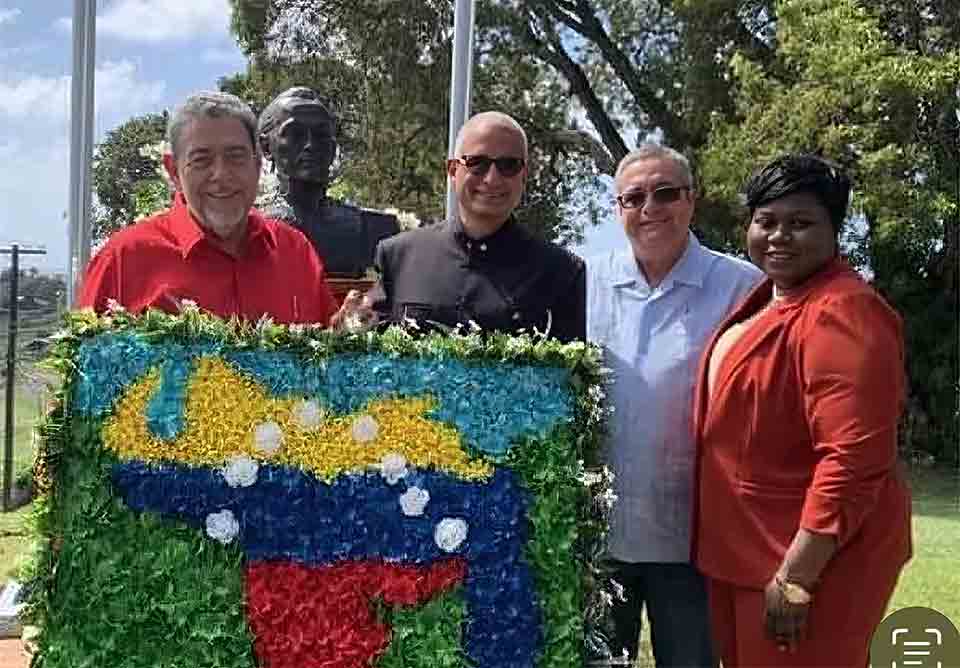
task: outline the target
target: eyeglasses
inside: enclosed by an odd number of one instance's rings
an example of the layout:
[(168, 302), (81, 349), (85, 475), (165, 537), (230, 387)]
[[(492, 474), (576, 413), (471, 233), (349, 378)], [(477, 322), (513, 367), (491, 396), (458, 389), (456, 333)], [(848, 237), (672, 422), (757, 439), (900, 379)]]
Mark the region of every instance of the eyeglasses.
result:
[(660, 205), (664, 205), (672, 203), (678, 200), (683, 192), (691, 190), (689, 186), (664, 186), (649, 192), (641, 190), (636, 190), (623, 193), (617, 196), (616, 200), (623, 209), (628, 209), (641, 208), (646, 203), (648, 196), (653, 203)]
[(499, 157), (495, 158), (485, 155), (464, 155), (458, 158), (451, 159), (465, 166), (470, 173), (477, 176), (484, 176), (488, 171), (492, 163), (495, 164), (498, 172), (501, 176), (509, 178), (515, 176), (521, 172), (525, 165), (524, 159), (516, 157)]

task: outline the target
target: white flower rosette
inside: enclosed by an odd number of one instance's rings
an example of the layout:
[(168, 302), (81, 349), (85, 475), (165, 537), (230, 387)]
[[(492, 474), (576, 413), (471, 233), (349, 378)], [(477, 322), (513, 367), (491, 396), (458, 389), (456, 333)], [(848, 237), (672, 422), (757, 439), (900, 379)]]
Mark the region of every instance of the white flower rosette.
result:
[(280, 448), (283, 442), (283, 433), (281, 428), (275, 421), (267, 421), (257, 426), (254, 433), (254, 444), (257, 450), (268, 456), (274, 455)]
[(352, 438), (357, 442), (362, 443), (368, 443), (376, 440), (379, 433), (379, 426), (375, 419), (369, 415), (364, 415), (357, 418), (353, 423), (351, 429)]
[(411, 486), (399, 498), (401, 508), (404, 515), (410, 517), (422, 516), (430, 499), (429, 491), (415, 486)]
[(257, 461), (245, 455), (239, 455), (230, 459), (224, 467), (222, 471), (225, 480), (229, 486), (235, 488), (251, 486), (257, 481), (259, 466)]
[(434, 537), (436, 543), (440, 549), (446, 552), (453, 552), (459, 548), (467, 538), (468, 532), (468, 525), (466, 521), (460, 518), (444, 518), (435, 526)]
[(232, 512), (229, 510), (223, 510), (219, 512), (209, 514), (206, 518), (206, 533), (212, 538), (225, 545), (230, 543), (236, 538), (239, 533), (239, 524)]
[(317, 428), (321, 423), (325, 416), (325, 412), (316, 400), (302, 400), (295, 405), (292, 411), (293, 418), (299, 427), (306, 430), (311, 430)]
[(388, 485), (394, 485), (407, 475), (407, 460), (402, 454), (396, 453), (389, 453), (382, 458), (380, 465), (380, 471), (382, 476)]

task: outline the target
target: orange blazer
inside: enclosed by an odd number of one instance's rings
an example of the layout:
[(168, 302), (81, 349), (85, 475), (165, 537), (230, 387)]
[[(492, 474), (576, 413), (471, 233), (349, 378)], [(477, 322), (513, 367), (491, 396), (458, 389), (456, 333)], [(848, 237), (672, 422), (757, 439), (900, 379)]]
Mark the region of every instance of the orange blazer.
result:
[(772, 298), (772, 281), (762, 282), (717, 330), (703, 355), (695, 394), (694, 426), (698, 450), (693, 555), (698, 567), (709, 577), (750, 588), (763, 588), (775, 574), (798, 528), (836, 536), (839, 550), (827, 569), (860, 570), (869, 562), (883, 572), (897, 572), (910, 557), (910, 498), (897, 464), (897, 423), (905, 398), (902, 323), (895, 311), (844, 262), (837, 260), (807, 282), (801, 291), (763, 313), (731, 348), (717, 371), (712, 396), (708, 396), (706, 377), (709, 358), (719, 335), (731, 325), (756, 312)]

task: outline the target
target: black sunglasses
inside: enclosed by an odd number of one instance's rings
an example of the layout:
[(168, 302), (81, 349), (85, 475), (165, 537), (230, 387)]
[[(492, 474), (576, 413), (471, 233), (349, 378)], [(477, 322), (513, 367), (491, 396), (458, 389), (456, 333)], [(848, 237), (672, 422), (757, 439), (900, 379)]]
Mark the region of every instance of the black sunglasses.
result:
[(464, 155), (453, 160), (464, 165), (471, 174), (478, 176), (484, 176), (488, 171), (492, 163), (495, 164), (498, 172), (501, 176), (509, 178), (515, 176), (521, 172), (525, 164), (524, 159), (515, 157), (499, 157), (495, 158), (484, 155)]
[(678, 200), (683, 192), (690, 190), (690, 186), (667, 186), (655, 189), (649, 192), (641, 190), (630, 191), (616, 196), (616, 200), (623, 209), (641, 208), (646, 202), (648, 195), (652, 202), (659, 205), (664, 205), (672, 203)]

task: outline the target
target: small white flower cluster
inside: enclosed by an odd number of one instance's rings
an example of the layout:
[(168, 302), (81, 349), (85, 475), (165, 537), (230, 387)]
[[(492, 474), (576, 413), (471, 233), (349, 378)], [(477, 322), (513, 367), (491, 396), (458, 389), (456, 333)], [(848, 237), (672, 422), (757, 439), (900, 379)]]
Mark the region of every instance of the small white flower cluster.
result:
[(466, 539), (468, 532), (468, 525), (466, 521), (461, 518), (444, 518), (437, 525), (434, 532), (434, 538), (436, 543), (440, 549), (446, 552), (452, 552), (459, 548)]
[(415, 486), (410, 486), (399, 498), (401, 508), (404, 515), (410, 517), (422, 516), (430, 499), (429, 491)]
[(302, 429), (309, 430), (317, 428), (326, 416), (324, 409), (315, 400), (302, 400), (295, 405), (292, 411), (293, 418)]
[(257, 461), (245, 455), (239, 455), (230, 459), (222, 470), (223, 477), (229, 486), (233, 488), (253, 486), (257, 480), (259, 468)]
[(254, 444), (257, 450), (263, 453), (267, 456), (272, 456), (279, 450), (283, 443), (284, 438), (282, 430), (276, 422), (272, 421), (267, 421), (257, 426), (254, 433)]
[(206, 533), (212, 538), (225, 545), (233, 541), (239, 533), (239, 524), (232, 512), (229, 510), (223, 510), (219, 512), (209, 514), (206, 518)]
[(379, 426), (375, 419), (369, 415), (364, 415), (357, 418), (353, 423), (351, 433), (354, 440), (360, 443), (368, 443), (374, 441), (378, 437), (379, 431)]
[(379, 466), (381, 474), (388, 485), (394, 485), (407, 475), (407, 460), (402, 454), (396, 453), (389, 453), (383, 457)]

